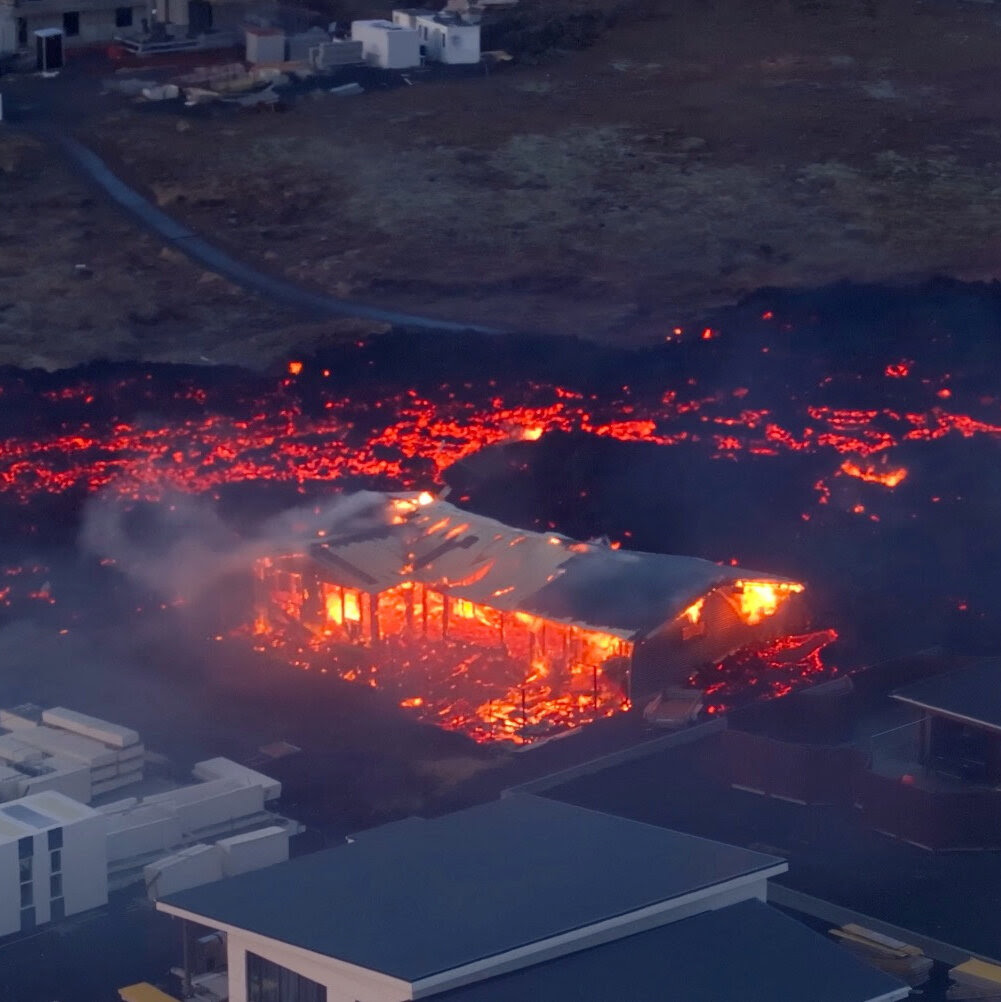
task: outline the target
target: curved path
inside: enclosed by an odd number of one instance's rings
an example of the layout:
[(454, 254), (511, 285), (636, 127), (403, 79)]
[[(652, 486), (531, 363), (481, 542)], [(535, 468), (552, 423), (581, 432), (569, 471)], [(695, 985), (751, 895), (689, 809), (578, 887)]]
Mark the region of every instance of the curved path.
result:
[(37, 128), (32, 131), (60, 147), (71, 160), (116, 203), (139, 222), (186, 256), (208, 269), (255, 293), (302, 311), (323, 317), (359, 317), (393, 325), (454, 332), (465, 331), (490, 335), (506, 333), (498, 329), (378, 308), (310, 291), (246, 265), (210, 243), (158, 208), (146, 198), (123, 182), (98, 155), (76, 140), (55, 130)]

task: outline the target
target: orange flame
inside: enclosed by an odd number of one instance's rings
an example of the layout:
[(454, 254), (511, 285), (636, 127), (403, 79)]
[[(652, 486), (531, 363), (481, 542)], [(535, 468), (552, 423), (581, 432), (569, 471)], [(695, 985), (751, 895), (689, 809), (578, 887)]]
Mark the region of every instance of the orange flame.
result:
[(781, 603), (792, 594), (804, 591), (804, 585), (795, 582), (751, 581), (738, 580), (736, 584), (739, 615), (747, 625), (756, 625), (776, 613)]

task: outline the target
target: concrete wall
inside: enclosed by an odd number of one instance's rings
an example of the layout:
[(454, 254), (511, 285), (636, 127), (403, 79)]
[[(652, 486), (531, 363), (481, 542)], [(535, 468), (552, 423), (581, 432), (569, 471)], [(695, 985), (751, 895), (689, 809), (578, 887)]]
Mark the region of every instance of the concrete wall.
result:
[(80, 46), (111, 42), (116, 33), (131, 30), (117, 28), (115, 24), (117, 6), (131, 6), (133, 13), (133, 30), (139, 30), (142, 17), (148, 17), (148, 7), (144, 4), (140, 5), (124, 3), (108, 8), (87, 10), (73, 0), (61, 0), (55, 4), (39, 0), (38, 7), (50, 8), (49, 12), (40, 11), (34, 6), (18, 6), (16, 16), (24, 18), (27, 24), (29, 47), (33, 44), (32, 32), (47, 28), (63, 28), (62, 11), (79, 11), (80, 33), (76, 36), (64, 36), (64, 45), (67, 49)]

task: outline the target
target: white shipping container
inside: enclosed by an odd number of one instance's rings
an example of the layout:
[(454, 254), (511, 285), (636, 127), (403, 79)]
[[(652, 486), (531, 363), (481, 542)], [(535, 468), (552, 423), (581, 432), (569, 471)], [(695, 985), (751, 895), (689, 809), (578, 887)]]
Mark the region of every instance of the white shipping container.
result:
[(116, 814), (125, 812), (138, 805), (139, 801), (136, 797), (128, 797), (121, 800), (112, 802), (96, 808), (95, 809), (101, 813), (107, 815)]
[(231, 780), (218, 780), (181, 788), (168, 793), (146, 798), (146, 803), (169, 803), (173, 805), (185, 831), (192, 832), (230, 822), (259, 813), (264, 810), (264, 798), (262, 788), (255, 786), (246, 786)]
[(90, 803), (92, 795), (92, 788), (90, 770), (83, 764), (70, 761), (48, 759), (45, 764), (53, 769), (41, 775), (24, 775), (22, 782), (23, 795), (53, 790), (84, 804)]
[(46, 726), (39, 726), (34, 728), (17, 730), (17, 739), (51, 754), (86, 762), (93, 769), (116, 763), (115, 752), (96, 740)]
[(225, 779), (235, 780), (246, 785), (257, 785), (263, 789), (265, 802), (277, 799), (281, 796), (281, 782), (262, 773), (223, 757), (219, 757), (196, 763), (191, 773), (197, 778), (206, 781)]
[(123, 776), (119, 776), (99, 782), (92, 782), (91, 787), (92, 797), (98, 797), (134, 784), (140, 780), (136, 774), (130, 774)]
[(233, 876), (286, 861), (289, 857), (289, 836), (286, 828), (271, 826), (256, 831), (219, 840), (216, 844), (223, 851), (222, 864), (225, 876)]
[(119, 749), (138, 744), (139, 736), (138, 731), (62, 707), (56, 707), (43, 711), (42, 718), (43, 723), (86, 737), (91, 738), (109, 746)]
[(28, 728), (33, 728), (39, 726), (37, 721), (9, 710), (0, 710), (0, 726), (7, 730), (13, 731)]
[(137, 759), (143, 760), (145, 756), (145, 746), (140, 743), (118, 751), (116, 757), (118, 763), (131, 762)]
[(376, 19), (353, 21), (351, 27), (351, 36), (353, 41), (361, 41), (366, 62), (382, 68), (397, 69), (413, 68), (421, 64), (419, 33), (415, 29), (402, 27), (389, 21)]
[(164, 896), (221, 879), (223, 875), (221, 858), (222, 854), (215, 846), (197, 844), (144, 867), (143, 872), (149, 898), (155, 900)]
[(151, 808), (140, 808), (133, 812), (109, 819), (108, 842), (108, 858), (110, 862), (128, 859), (157, 852), (165, 852), (180, 844), (182, 840), (180, 826), (177, 818), (162, 810)]
[(0, 761), (15, 764), (25, 762), (39, 762), (45, 757), (39, 749), (20, 740), (11, 735), (0, 735)]

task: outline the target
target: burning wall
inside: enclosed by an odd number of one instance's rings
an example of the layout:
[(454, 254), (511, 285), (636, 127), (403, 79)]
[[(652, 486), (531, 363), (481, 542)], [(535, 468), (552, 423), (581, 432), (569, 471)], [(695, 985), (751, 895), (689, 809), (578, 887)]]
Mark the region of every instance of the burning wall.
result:
[(691, 558), (618, 551), (602, 543), (580, 543), (555, 534), (523, 532), (422, 495), (386, 495), (369, 528), (345, 534), (323, 531), (297, 552), (264, 558), (255, 565), (259, 599), (256, 632), (263, 642), (298, 646), (333, 665), (341, 677), (390, 690), (424, 717), (482, 740), (503, 737), (519, 742), (615, 713), (670, 681), (680, 681), (696, 666), (786, 627), (788, 599), (803, 591), (803, 585)]

